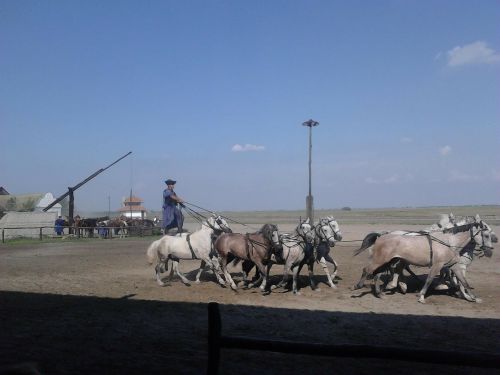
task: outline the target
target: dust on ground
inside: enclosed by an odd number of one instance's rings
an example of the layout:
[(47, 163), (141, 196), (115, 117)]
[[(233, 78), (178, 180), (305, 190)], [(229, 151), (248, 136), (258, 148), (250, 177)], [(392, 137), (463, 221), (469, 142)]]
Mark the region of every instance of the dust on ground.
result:
[[(207, 347), (207, 303), (213, 301), (221, 304), (223, 334), (305, 342), (363, 344), (472, 352), (500, 353), (500, 292), (498, 288), (500, 257), (496, 248), (492, 258), (475, 260), (468, 272), (468, 279), (483, 303), (471, 303), (443, 292), (430, 291), (425, 305), (417, 302), (418, 283), (410, 284), (410, 292), (405, 295), (398, 293), (375, 299), (368, 288), (356, 291), (349, 289), (357, 282), (368, 259), (368, 253), (353, 258), (352, 252), (367, 233), (388, 228), (367, 224), (341, 225), (344, 239), (331, 250), (339, 266), (336, 290), (329, 287), (321, 267), (315, 266), (315, 276), (320, 288), (313, 292), (308, 285), (307, 271), (303, 270), (299, 281), (301, 296), (286, 290), (277, 290), (264, 297), (258, 289), (233, 291), (220, 287), (210, 272), (203, 273), (201, 284), (184, 285), (177, 277), (165, 287), (159, 287), (153, 277), (153, 269), (146, 261), (145, 250), (153, 238), (69, 241), (0, 247), (0, 365), (32, 361), (45, 374), (134, 373), (206, 373)], [(321, 373), (332, 371), (342, 374), (394, 371), (415, 374), (437, 371), (448, 374), (490, 373), (494, 371), (393, 361), (329, 358), (223, 349), (220, 369), (221, 373)], [(200, 261), (181, 261), (181, 270), (193, 281)], [(273, 266), (271, 283), (279, 281), (282, 266)], [(241, 278), (240, 268), (234, 267), (229, 269), (236, 279)], [(284, 223), (279, 230), (291, 231), (294, 224)], [(390, 229), (420, 229), (416, 227), (392, 225)], [(243, 232), (245, 228), (234, 225), (233, 230)]]

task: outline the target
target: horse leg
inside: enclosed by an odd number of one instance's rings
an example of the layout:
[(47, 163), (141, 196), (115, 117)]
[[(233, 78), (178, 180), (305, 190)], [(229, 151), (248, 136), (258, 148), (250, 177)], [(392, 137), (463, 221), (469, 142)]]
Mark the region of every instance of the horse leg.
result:
[(173, 265), (175, 272), (180, 278), (185, 285), (190, 285), (189, 281), (179, 269), (179, 261), (177, 260), (173, 260)]
[(328, 281), (329, 284), (331, 288), (336, 288), (336, 286), (333, 282), (332, 277), (330, 274), (328, 267), (326, 263), (325, 257), (321, 257), (320, 261), (319, 261), (327, 277)]
[[(311, 289), (315, 291), (320, 291), (320, 288), (317, 288), (317, 286), (314, 280), (314, 260), (307, 262), (308, 270), (308, 272)], [(299, 269), (299, 273), (300, 275), (300, 271)]]
[(325, 256), (325, 260), (333, 265), (333, 272), (331, 272), (331, 277), (334, 281), (337, 274), (338, 269), (338, 265), (329, 254), (326, 254)]
[(195, 283), (198, 284), (200, 283), (200, 276), (206, 265), (206, 261), (205, 260), (201, 260), (201, 263), (198, 271), (196, 276)]
[(418, 302), (423, 303), (425, 303), (425, 295), (427, 291), (427, 290), (434, 278), (434, 277), (438, 275), (440, 271), (444, 264), (442, 262), (434, 264), (430, 269), (426, 280), (424, 285), (419, 294), (419, 298)]
[(260, 288), (263, 293), (266, 292), (267, 279), (268, 275), (268, 269), (270, 269), (270, 266), (269, 268), (263, 265), (261, 262), (255, 263), (256, 267), (257, 267), (259, 272), (261, 276), (258, 280), (262, 279), (262, 284), (261, 282)]
[(300, 295), (300, 293), (297, 288), (297, 280), (300, 269), (301, 267), (299, 266), (301, 265), (293, 267), (292, 265), (293, 282), (292, 286), (293, 294), (298, 295)]
[(214, 256), (213, 258), (206, 258), (209, 260), (208, 265), (209, 263), (214, 273), (215, 274), (220, 285), (224, 286), (225, 284), (225, 282), (221, 275), (223, 273), (222, 272), (218, 258)]
[(155, 269), (155, 278), (160, 286), (165, 286), (166, 284), (162, 281), (160, 273), (161, 273), (162, 266), (163, 262), (160, 261), (156, 264)]
[[(161, 258), (160, 259), (159, 258), (155, 267), (155, 278), (160, 286), (165, 286), (166, 284), (162, 281), (161, 277), (161, 273), (164, 272), (168, 271), (168, 263), (169, 259)], [(170, 275), (168, 279), (170, 280), (172, 276), (173, 272), (173, 266), (171, 269)]]
[(231, 289), (234, 289), (232, 290), (237, 291), (237, 287), (230, 274), (227, 269), (227, 258), (225, 257), (221, 257), (221, 262), (220, 262), (222, 270), (223, 270), (226, 281), (229, 282)]
[(381, 280), (382, 272), (379, 272), (374, 276), (372, 285), (374, 294), (377, 298), (381, 298), (385, 295), (383, 293), (385, 289), (385, 287), (381, 288), (382, 283)]
[(371, 271), (370, 271), (373, 267), (368, 266), (364, 268), (363, 269), (362, 276), (356, 285), (354, 285), (353, 290), (355, 290), (360, 289), (364, 287), (365, 280), (371, 275)]
[(361, 277), (356, 285), (354, 285), (352, 289), (355, 290), (363, 288), (365, 285), (365, 281), (368, 276), (368, 273), (366, 269), (368, 267), (364, 267), (366, 268), (363, 268), (363, 272), (361, 275)]
[(400, 259), (396, 262), (391, 264), (389, 268), (390, 274), (390, 280), (386, 287), (389, 290), (394, 289), (398, 286), (399, 276), (400, 276), (404, 266), (403, 262)]
[(471, 302), (475, 302), (480, 303), (483, 301), (481, 299), (476, 297), (471, 291), (472, 288), (470, 286), (465, 278), (465, 270), (460, 267), (461, 265), (457, 263), (457, 264), (453, 265), (451, 268), (458, 279), (459, 281), (460, 290), (462, 294), (465, 299)]
[(281, 281), (276, 285), (274, 285), (270, 288), (272, 289), (281, 288), (287, 285), (288, 281), (289, 273), (289, 268), (287, 264), (285, 262), (283, 276)]
[(244, 288), (246, 288), (253, 287), (253, 283), (249, 280), (249, 275), (254, 265), (253, 262), (247, 261), (249, 260), (244, 260), (242, 263), (242, 270), (243, 280), (242, 280)]

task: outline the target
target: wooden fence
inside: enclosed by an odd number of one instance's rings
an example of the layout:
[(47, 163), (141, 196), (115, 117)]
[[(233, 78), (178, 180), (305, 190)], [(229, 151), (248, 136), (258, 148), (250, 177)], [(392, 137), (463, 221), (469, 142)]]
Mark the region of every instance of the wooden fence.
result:
[(221, 320), (218, 303), (212, 302), (208, 304), (208, 359), (207, 374), (218, 374), (220, 358), (220, 350), (224, 348), (259, 351), (267, 351), (294, 354), (320, 356), (366, 358), (428, 363), (457, 366), (468, 366), (482, 368), (500, 368), (500, 355), (484, 353), (442, 351), (438, 350), (425, 350), (410, 348), (372, 346), (368, 345), (330, 345), (313, 343), (267, 340), (234, 336), (221, 336)]
[[(43, 240), (48, 235), (43, 233), (43, 229), (51, 229), (55, 231), (55, 226), (32, 226), (34, 227), (25, 226), (23, 227), (9, 227), (1, 228), (1, 235), (2, 243), (5, 243), (6, 239), (5, 233), (11, 230), (33, 230), (37, 231), (39, 240)], [(113, 231), (117, 227), (80, 227), (78, 228), (65, 226), (64, 229), (72, 229), (76, 232), (73, 237), (79, 238), (84, 237), (83, 232), (91, 229), (93, 234), (96, 229), (99, 236), (99, 230), (107, 230), (106, 238), (118, 237), (121, 235), (117, 234), (113, 235)], [(162, 230), (158, 227), (138, 226), (134, 226), (125, 228), (127, 236), (131, 235), (135, 235), (141, 237), (145, 236), (154, 235), (155, 230)], [(54, 235), (50, 238), (57, 238), (61, 236)], [(22, 237), (27, 237), (25, 236), (19, 236)]]

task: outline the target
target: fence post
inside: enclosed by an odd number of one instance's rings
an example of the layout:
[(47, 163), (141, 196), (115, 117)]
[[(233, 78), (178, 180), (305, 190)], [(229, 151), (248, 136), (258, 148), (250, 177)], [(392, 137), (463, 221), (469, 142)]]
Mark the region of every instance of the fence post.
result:
[(208, 360), (207, 373), (208, 375), (217, 374), (219, 365), (220, 357), (220, 348), (221, 326), (221, 321), (218, 303), (214, 302), (209, 302), (208, 307)]
[(2, 230), (2, 243), (5, 243), (5, 238), (4, 233), (5, 229), (3, 227)]
[(39, 232), (39, 239), (42, 240), (42, 233), (43, 227), (40, 227)]

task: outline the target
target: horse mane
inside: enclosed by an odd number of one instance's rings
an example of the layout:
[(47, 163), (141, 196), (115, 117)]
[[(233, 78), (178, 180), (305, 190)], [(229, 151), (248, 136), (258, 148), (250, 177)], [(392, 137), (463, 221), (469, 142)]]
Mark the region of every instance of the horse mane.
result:
[(258, 234), (262, 234), (265, 238), (270, 239), (272, 231), (276, 229), (277, 229), (276, 225), (267, 223), (268, 224), (264, 224), (258, 232), (255, 233)]
[(478, 227), (479, 225), (480, 224), (473, 222), (475, 223), (470, 223), (458, 226), (456, 226), (446, 229), (443, 230), (443, 233), (450, 233), (455, 234), (467, 231), (474, 227)]

